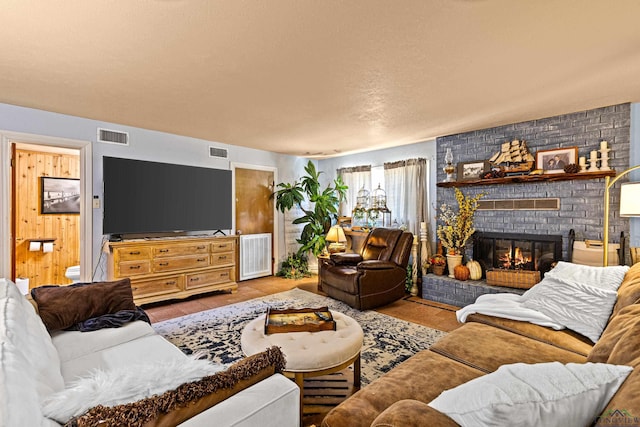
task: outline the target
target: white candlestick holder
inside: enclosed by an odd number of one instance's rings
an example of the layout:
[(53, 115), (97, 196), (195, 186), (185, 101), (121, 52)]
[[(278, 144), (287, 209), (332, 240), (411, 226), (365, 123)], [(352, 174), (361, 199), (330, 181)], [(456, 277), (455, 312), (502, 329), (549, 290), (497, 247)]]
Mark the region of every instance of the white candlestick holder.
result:
[(598, 159), (596, 158), (590, 158), (589, 161), (590, 165), (588, 169), (589, 172), (595, 172), (599, 170), (599, 169), (597, 165)]
[(609, 157), (608, 152), (612, 150), (607, 148), (606, 149), (602, 148), (599, 151), (601, 154), (600, 158), (601, 162), (600, 168), (599, 170), (603, 171), (607, 171), (611, 170), (609, 166), (608, 165), (608, 161)]

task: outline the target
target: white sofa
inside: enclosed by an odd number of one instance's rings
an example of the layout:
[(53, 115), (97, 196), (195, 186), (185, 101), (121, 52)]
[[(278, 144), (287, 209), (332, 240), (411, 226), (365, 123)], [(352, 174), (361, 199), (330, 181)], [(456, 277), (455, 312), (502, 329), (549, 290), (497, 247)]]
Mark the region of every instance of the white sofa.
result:
[[(179, 349), (154, 332), (150, 325), (142, 321), (132, 322), (120, 328), (99, 330), (92, 332), (64, 331), (48, 332), (30, 301), (21, 294), (13, 282), (0, 278), (0, 427), (27, 426), (55, 426), (59, 424), (43, 414), (41, 403), (44, 398), (69, 386), (71, 382), (97, 368), (107, 370), (133, 363), (149, 363), (180, 360), (187, 358)], [(239, 392), (182, 423), (185, 426), (299, 426), (299, 390), (296, 384), (277, 373)]]

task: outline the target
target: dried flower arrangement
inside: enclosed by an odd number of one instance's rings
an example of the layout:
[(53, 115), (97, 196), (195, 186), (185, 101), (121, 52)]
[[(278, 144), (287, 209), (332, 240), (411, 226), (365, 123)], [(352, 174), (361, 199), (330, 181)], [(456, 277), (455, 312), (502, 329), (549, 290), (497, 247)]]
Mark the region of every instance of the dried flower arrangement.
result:
[(473, 197), (466, 197), (459, 188), (455, 187), (455, 196), (458, 206), (458, 211), (454, 212), (452, 208), (446, 204), (441, 204), (439, 219), (442, 223), (437, 226), (437, 235), (446, 251), (447, 254), (454, 255), (461, 254), (468, 240), (476, 230), (473, 226), (474, 216), (477, 209), (479, 200), (485, 195), (481, 192)]

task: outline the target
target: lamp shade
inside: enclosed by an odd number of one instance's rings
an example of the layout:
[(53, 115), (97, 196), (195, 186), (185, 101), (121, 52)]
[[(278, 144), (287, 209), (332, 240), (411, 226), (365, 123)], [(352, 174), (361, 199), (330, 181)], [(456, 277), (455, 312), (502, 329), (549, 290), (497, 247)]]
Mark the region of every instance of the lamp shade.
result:
[(620, 216), (625, 217), (640, 216), (640, 182), (629, 182), (621, 185), (620, 192)]
[(326, 237), (326, 241), (333, 242), (345, 242), (347, 241), (346, 236), (344, 232), (342, 227), (338, 225), (333, 225), (330, 229)]

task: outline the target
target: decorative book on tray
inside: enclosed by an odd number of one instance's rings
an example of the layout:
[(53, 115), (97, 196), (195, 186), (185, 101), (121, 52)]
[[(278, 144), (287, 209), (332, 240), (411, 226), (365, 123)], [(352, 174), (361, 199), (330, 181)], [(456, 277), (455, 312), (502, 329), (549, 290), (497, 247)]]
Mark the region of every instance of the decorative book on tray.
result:
[(327, 330), (336, 330), (336, 324), (331, 313), (327, 307), (321, 307), (319, 308), (287, 309), (276, 309), (268, 308), (265, 320), (265, 334), (293, 332), (315, 332)]

